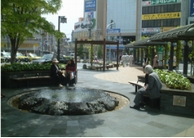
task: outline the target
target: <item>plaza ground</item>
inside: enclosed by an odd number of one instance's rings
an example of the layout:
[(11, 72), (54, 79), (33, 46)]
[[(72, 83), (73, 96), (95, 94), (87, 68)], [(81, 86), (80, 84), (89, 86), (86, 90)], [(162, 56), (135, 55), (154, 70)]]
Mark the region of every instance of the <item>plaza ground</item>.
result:
[(194, 137), (194, 117), (182, 116), (174, 114), (165, 113), (155, 109), (149, 108), (146, 110), (142, 110), (140, 111), (129, 108), (129, 106), (133, 100), (135, 96), (134, 91), (135, 89), (133, 85), (128, 84), (128, 81), (137, 81), (137, 75), (143, 75), (142, 67), (138, 66), (124, 67), (119, 67), (119, 71), (114, 68), (107, 71), (95, 71), (85, 70), (80, 67), (83, 65), (79, 65), (78, 72), (78, 82), (75, 87), (84, 87), (96, 89), (101, 89), (118, 93), (126, 96), (130, 101), (129, 105), (126, 106), (121, 109), (99, 114), (89, 115), (61, 116), (44, 115), (20, 111), (12, 107), (7, 103), (10, 98), (20, 93), (24, 90), (32, 90), (38, 88), (22, 88), (1, 89), (1, 92), (7, 96), (1, 99), (1, 136), (6, 137), (12, 136), (23, 137), (39, 137), (37, 136), (66, 137), (70, 136), (79, 137), (125, 137), (123, 136), (133, 137), (178, 137), (178, 136), (185, 137), (185, 136)]

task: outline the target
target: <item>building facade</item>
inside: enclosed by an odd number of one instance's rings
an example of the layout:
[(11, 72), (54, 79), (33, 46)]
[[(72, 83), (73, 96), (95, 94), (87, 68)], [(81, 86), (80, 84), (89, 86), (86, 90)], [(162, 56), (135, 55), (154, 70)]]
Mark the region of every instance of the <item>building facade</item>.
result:
[[(33, 38), (27, 38), (23, 43), (19, 45), (18, 52), (20, 52), (24, 54), (29, 53), (34, 53), (40, 56), (42, 56), (46, 50), (48, 52), (53, 52), (57, 51), (57, 47), (56, 38), (52, 35), (40, 29), (38, 34), (33, 34)], [(10, 40), (8, 36), (2, 36), (1, 39), (1, 49), (2, 51), (6, 51), (10, 52), (11, 50), (11, 44)], [(54, 28), (55, 28), (54, 24), (53, 27)]]
[[(119, 45), (120, 53), (121, 55), (125, 53), (125, 45), (131, 42), (136, 40), (138, 33), (141, 34), (141, 29), (137, 28), (137, 23), (136, 25), (137, 17), (137, 13), (136, 11), (138, 2), (135, 0), (103, 0), (85, 0), (84, 5), (84, 9), (83, 18), (80, 18), (80, 19), (75, 25), (74, 31), (72, 33), (72, 40), (78, 39), (79, 40), (83, 39), (102, 40), (105, 38), (107, 40), (115, 41), (119, 41)], [(106, 51), (108, 57), (112, 59), (116, 59), (116, 46), (111, 46), (107, 45), (106, 48), (107, 53)], [(128, 50), (128, 54), (130, 54), (130, 51)]]
[[(150, 37), (151, 36), (158, 33), (167, 31), (177, 27), (186, 25), (194, 22), (194, 0), (142, 0), (142, 13), (141, 17), (142, 23), (141, 29), (142, 27), (142, 36)], [(141, 49), (136, 49), (134, 53), (135, 53), (135, 58), (136, 62), (141, 64), (143, 56), (144, 58), (145, 52), (145, 51)], [(162, 60), (164, 52), (163, 52), (162, 48), (158, 47), (157, 54), (155, 50), (154, 53), (158, 55), (159, 60)], [(159, 62), (159, 66), (161, 62)], [(176, 43), (175, 46), (176, 48)]]
[[(155, 34), (160, 32), (164, 32), (180, 26), (182, 26), (190, 23), (189, 19), (190, 19), (189, 15), (190, 11), (189, 12), (190, 8), (189, 4), (194, 3), (193, 0), (142, 0), (142, 36), (151, 36)], [(193, 11), (193, 10), (194, 9), (190, 10)]]

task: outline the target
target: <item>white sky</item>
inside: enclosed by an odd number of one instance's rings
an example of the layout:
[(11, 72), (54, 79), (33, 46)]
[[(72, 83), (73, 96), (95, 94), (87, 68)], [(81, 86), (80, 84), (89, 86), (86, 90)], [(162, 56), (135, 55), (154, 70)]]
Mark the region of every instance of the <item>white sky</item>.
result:
[(57, 14), (52, 15), (52, 14), (42, 16), (45, 17), (50, 22), (52, 22), (55, 26), (55, 30), (58, 30), (58, 16), (65, 16), (67, 19), (67, 23), (60, 23), (60, 31), (66, 34), (67, 38), (70, 38), (71, 40), (71, 33), (73, 29), (74, 31), (74, 24), (78, 21), (80, 17), (83, 17), (84, 9), (84, 0), (62, 0), (62, 6), (60, 10), (59, 10)]

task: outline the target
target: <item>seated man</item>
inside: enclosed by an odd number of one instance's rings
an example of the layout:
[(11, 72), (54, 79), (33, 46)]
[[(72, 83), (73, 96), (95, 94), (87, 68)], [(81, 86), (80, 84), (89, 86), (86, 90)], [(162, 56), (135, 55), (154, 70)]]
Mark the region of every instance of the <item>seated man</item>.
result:
[(140, 88), (137, 92), (136, 96), (134, 100), (134, 104), (135, 103), (132, 107), (131, 105), (130, 108), (139, 109), (140, 109), (140, 106), (143, 101), (143, 97), (144, 95), (148, 95), (150, 99), (155, 99), (160, 97), (160, 91), (162, 87), (162, 84), (157, 74), (158, 73), (153, 72), (153, 69), (151, 65), (146, 65), (145, 68), (145, 73), (148, 74), (148, 80), (147, 84), (148, 83), (144, 88)]
[(76, 66), (73, 60), (69, 60), (66, 66), (66, 72), (67, 82), (69, 85), (70, 86), (75, 86), (73, 85), (77, 82), (75, 82), (76, 72)]
[(65, 76), (58, 65), (59, 62), (55, 57), (52, 62), (52, 64), (50, 70), (50, 77), (55, 81), (56, 81), (59, 86), (59, 87), (63, 87), (62, 83), (64, 83), (66, 86), (67, 81), (66, 83), (66, 77)]

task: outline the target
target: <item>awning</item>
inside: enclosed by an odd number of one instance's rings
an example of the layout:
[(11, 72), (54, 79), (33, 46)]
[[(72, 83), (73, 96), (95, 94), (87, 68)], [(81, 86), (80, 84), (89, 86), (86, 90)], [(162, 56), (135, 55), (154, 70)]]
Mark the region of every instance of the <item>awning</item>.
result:
[(148, 46), (154, 46), (161, 45), (159, 46), (164, 45), (168, 44), (166, 43), (168, 42), (153, 42), (148, 38), (146, 39), (140, 40), (135, 42), (135, 43), (132, 44), (132, 43), (126, 45), (126, 47), (135, 48), (146, 48)]
[(185, 40), (194, 40), (194, 24), (190, 24), (179, 28), (174, 29), (164, 32), (159, 33), (154, 35), (149, 38), (152, 41), (170, 41)]

